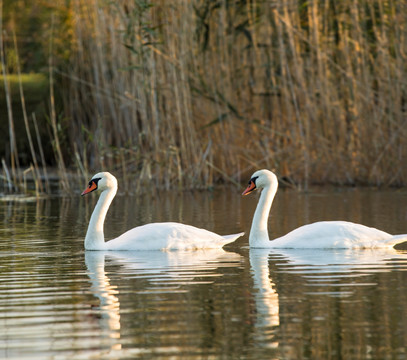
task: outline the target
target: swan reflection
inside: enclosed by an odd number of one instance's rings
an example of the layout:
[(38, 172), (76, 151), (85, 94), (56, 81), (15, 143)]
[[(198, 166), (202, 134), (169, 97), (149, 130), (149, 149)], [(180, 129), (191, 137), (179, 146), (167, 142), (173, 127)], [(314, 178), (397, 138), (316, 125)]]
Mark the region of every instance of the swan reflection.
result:
[(279, 345), (275, 338), (276, 331), (281, 331), (281, 325), (285, 329), (287, 324), (280, 324), (280, 317), (284, 319), (290, 318), (286, 313), (280, 311), (285, 308), (280, 306), (281, 296), (285, 299), (289, 298), (298, 299), (304, 296), (315, 294), (339, 297), (346, 297), (354, 294), (354, 289), (363, 286), (376, 286), (374, 279), (369, 281), (359, 279), (378, 272), (389, 272), (395, 269), (407, 269), (407, 253), (391, 249), (358, 250), (308, 249), (250, 249), (249, 256), (255, 291), (256, 317), (255, 321), (256, 337), (269, 347), (275, 348)]
[(111, 349), (116, 350), (121, 348), (120, 339), (120, 304), (117, 296), (119, 292), (115, 287), (110, 284), (110, 279), (106, 274), (104, 269), (105, 261), (105, 255), (103, 252), (95, 251), (87, 251), (85, 254), (85, 263), (88, 271), (88, 275), (92, 284), (90, 290), (95, 297), (99, 299), (100, 319), (100, 323), (102, 331), (107, 332), (107, 337), (114, 340)]
[[(120, 315), (120, 302), (119, 297), (120, 289), (113, 286), (105, 268), (105, 262), (109, 265), (120, 265), (128, 279), (139, 276), (147, 279), (151, 282), (157, 284), (160, 290), (165, 287), (165, 291), (178, 291), (180, 286), (194, 283), (197, 276), (200, 283), (211, 281), (211, 277), (217, 277), (222, 275), (216, 270), (220, 267), (230, 267), (240, 263), (242, 257), (235, 253), (227, 252), (222, 249), (208, 249), (210, 250), (165, 252), (155, 251), (105, 251), (85, 251), (85, 261), (91, 284), (91, 292), (99, 301), (99, 308), (100, 314), (97, 315), (102, 332), (106, 334), (108, 345), (112, 351), (121, 349), (121, 343), (120, 334), (121, 330)], [(143, 291), (153, 291), (151, 288)]]
[[(273, 348), (278, 355), (274, 358), (297, 359), (302, 358), (306, 347), (314, 348), (318, 358), (328, 358), (333, 352), (327, 349), (326, 344), (338, 334), (341, 341), (331, 348), (340, 353), (343, 347), (349, 351), (356, 348), (361, 340), (373, 348), (375, 344), (371, 330), (366, 330), (366, 326), (380, 329), (378, 337), (382, 335), (391, 339), (397, 331), (402, 332), (404, 321), (395, 318), (394, 322), (385, 320), (391, 317), (390, 313), (396, 308), (401, 313), (404, 306), (402, 297), (396, 296), (392, 299), (388, 294), (401, 294), (399, 289), (403, 289), (403, 276), (391, 276), (393, 272), (407, 271), (407, 253), (391, 249), (358, 250), (310, 249), (250, 249), (250, 262), (255, 286), (258, 290), (255, 294), (256, 311), (254, 337), (258, 348)], [(308, 342), (296, 344), (292, 342), (292, 338), (305, 339), (311, 332), (319, 336), (314, 336)], [(381, 315), (372, 321), (372, 313)], [(389, 283), (388, 279), (396, 279)]]
[(279, 301), (278, 294), (275, 288), (273, 281), (270, 276), (269, 265), (269, 257), (270, 249), (250, 249), (249, 257), (254, 283), (254, 287), (257, 291), (255, 296), (256, 308), (258, 316), (256, 325), (263, 327), (272, 326), (278, 326), (280, 322), (279, 319)]
[(374, 249), (275, 249), (270, 251), (270, 255), (285, 261), (279, 264), (279, 269), (284, 268), (293, 272), (303, 272), (326, 273), (358, 271), (368, 272), (389, 271), (394, 267), (404, 263), (403, 260), (407, 260), (407, 253), (403, 251), (399, 251), (392, 248), (378, 248)]

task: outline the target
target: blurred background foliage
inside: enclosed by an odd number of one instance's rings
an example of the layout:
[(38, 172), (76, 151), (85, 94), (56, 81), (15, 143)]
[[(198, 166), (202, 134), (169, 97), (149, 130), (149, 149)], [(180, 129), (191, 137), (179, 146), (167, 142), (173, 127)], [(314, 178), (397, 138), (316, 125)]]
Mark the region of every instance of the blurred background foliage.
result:
[[(153, 182), (155, 186), (165, 188), (186, 188), (209, 187), (221, 182), (239, 182), (257, 168), (273, 168), (284, 182), (303, 187), (317, 183), (385, 185), (403, 185), (407, 182), (406, 159), (406, 3), (401, 0), (374, 0), (350, 1), (316, 0), (276, 1), (196, 0), (192, 1), (102, 0), (2, 0), (2, 39), (3, 49), (0, 100), (1, 131), (7, 134), (0, 142), (3, 170), (34, 166), (39, 180), (47, 176), (38, 169), (47, 166), (56, 168), (62, 189), (68, 190), (72, 185), (67, 176), (71, 174), (81, 181), (91, 173), (103, 169), (116, 172), (128, 191), (142, 191), (144, 184)], [(33, 137), (31, 149), (26, 138), (29, 131)], [(36, 137), (34, 116), (40, 131)], [(26, 102), (26, 110), (22, 105), (22, 91)], [(12, 104), (11, 117), (7, 96)]]

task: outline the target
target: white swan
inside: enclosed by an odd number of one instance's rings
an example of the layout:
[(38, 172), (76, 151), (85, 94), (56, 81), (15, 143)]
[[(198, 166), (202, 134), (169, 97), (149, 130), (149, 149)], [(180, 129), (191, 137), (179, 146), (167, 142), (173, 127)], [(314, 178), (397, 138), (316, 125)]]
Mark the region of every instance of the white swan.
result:
[(113, 175), (107, 172), (100, 172), (92, 177), (87, 188), (83, 191), (81, 195), (87, 194), (96, 190), (101, 192), (100, 196), (91, 217), (84, 242), (86, 250), (188, 250), (220, 248), (229, 243), (234, 241), (245, 233), (222, 236), (204, 229), (197, 228), (192, 226), (174, 222), (156, 223), (151, 223), (134, 228), (124, 233), (118, 237), (109, 241), (105, 242), (104, 237), (104, 223), (107, 212), (111, 203), (117, 192), (117, 180)]
[(268, 234), (267, 223), (272, 203), (278, 188), (278, 181), (276, 176), (273, 172), (264, 169), (255, 172), (250, 179), (249, 184), (242, 195), (246, 195), (257, 189), (262, 189), (259, 201), (254, 215), (249, 237), (249, 244), (251, 248), (368, 248), (391, 247), (399, 243), (407, 241), (407, 235), (399, 235), (395, 236), (379, 230), (362, 225), (344, 221), (322, 221), (302, 226), (279, 238), (270, 241)]

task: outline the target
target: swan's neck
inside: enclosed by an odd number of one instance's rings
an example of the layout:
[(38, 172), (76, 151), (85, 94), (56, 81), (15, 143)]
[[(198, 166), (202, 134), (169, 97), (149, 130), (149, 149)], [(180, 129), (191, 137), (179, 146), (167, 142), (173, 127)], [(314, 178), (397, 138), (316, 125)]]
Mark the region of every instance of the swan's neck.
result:
[(104, 249), (105, 245), (104, 236), (104, 222), (110, 205), (117, 192), (117, 188), (111, 188), (103, 191), (100, 196), (91, 217), (85, 239), (85, 250), (100, 250)]
[(254, 215), (250, 233), (249, 237), (249, 241), (250, 247), (262, 247), (266, 246), (270, 244), (269, 240), (268, 229), (268, 219), (272, 203), (276, 193), (277, 189), (277, 185), (271, 184), (263, 189), (261, 193), (259, 201)]

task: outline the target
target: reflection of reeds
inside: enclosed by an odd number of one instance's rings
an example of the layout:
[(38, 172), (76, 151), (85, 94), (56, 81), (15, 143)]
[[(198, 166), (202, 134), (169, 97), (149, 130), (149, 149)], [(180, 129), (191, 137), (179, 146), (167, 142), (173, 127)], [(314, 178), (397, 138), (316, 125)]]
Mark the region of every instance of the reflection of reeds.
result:
[[(68, 90), (63, 93), (66, 114), (69, 120), (68, 131), (72, 164), (77, 166), (81, 175), (101, 169), (123, 172), (128, 190), (140, 190), (147, 182), (162, 187), (189, 187), (208, 186), (219, 180), (239, 180), (258, 168), (273, 168), (284, 177), (307, 186), (309, 182), (333, 183), (403, 184), (407, 183), (407, 172), (403, 166), (407, 153), (405, 144), (406, 130), (405, 84), (406, 70), (404, 58), (407, 30), (401, 15), (407, 10), (403, 1), (384, 2), (376, 0), (329, 2), (320, 1), (258, 2), (170, 1), (158, 0), (150, 4), (144, 1), (100, 2), (96, 0), (73, 0), (71, 6), (73, 35), (69, 71), (55, 67), (55, 73), (62, 78)], [(58, 145), (57, 120), (55, 114), (51, 117), (54, 131), (54, 143)], [(63, 165), (62, 151), (56, 158)]]

